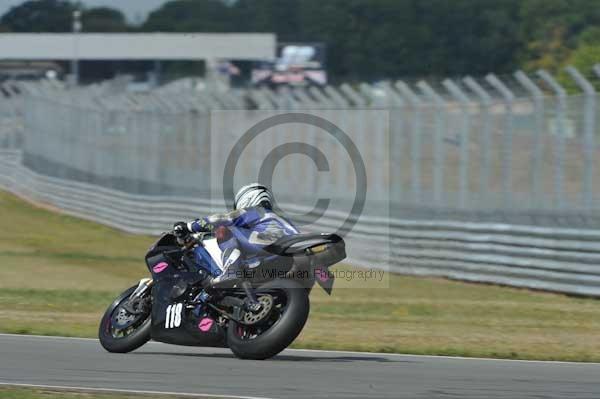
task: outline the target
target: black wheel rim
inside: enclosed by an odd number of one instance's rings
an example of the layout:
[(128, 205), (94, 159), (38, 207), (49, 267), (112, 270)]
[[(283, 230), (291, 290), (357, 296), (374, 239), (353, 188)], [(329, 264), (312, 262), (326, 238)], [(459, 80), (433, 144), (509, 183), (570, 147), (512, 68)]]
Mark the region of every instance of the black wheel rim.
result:
[[(104, 327), (105, 333), (115, 339), (123, 339), (132, 335), (148, 318), (149, 313), (148, 311), (137, 314), (131, 314), (121, 306), (130, 298), (127, 296), (114, 308), (109, 317), (106, 318)], [(119, 320), (125, 327), (120, 328), (112, 322), (115, 319)], [(144, 298), (147, 300), (150, 298)]]

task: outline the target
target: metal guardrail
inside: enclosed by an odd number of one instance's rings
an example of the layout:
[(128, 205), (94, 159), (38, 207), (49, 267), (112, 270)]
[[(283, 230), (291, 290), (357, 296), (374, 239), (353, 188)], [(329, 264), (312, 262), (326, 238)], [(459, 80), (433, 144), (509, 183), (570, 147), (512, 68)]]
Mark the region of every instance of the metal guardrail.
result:
[[(377, 267), (404, 274), (445, 277), (469, 281), (491, 283), (589, 296), (600, 296), (600, 230), (553, 228), (487, 223), (464, 223), (448, 221), (436, 221), (389, 220), (373, 217), (361, 220), (347, 237), (350, 263), (362, 266)], [(0, 187), (21, 196), (57, 207), (66, 213), (114, 227), (128, 232), (142, 234), (156, 234), (169, 228), (173, 221), (206, 214), (211, 210), (211, 201), (200, 201), (182, 197), (148, 196), (130, 194), (89, 184), (45, 176), (32, 171), (22, 165), (20, 151), (0, 151)], [(335, 215), (314, 224), (314, 228), (328, 230), (338, 226), (344, 215)]]

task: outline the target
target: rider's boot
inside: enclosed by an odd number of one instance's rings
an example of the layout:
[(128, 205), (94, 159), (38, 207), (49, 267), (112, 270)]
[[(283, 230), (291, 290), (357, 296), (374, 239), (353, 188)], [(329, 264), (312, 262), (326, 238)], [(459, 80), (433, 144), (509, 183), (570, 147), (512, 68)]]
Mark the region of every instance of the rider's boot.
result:
[(211, 286), (216, 287), (214, 286), (232, 285), (244, 278), (244, 269), (240, 250), (236, 248), (228, 248), (223, 252), (222, 257), (224, 267), (223, 268), (223, 273), (217, 277), (213, 277), (210, 283)]

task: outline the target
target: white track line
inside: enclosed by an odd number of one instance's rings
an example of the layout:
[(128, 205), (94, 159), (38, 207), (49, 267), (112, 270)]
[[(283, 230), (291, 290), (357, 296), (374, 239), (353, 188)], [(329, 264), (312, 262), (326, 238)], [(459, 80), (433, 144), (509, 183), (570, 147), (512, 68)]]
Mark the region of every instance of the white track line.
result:
[(135, 394), (152, 395), (175, 396), (185, 397), (206, 398), (242, 399), (272, 399), (265, 397), (245, 396), (217, 394), (199, 393), (172, 392), (164, 391), (129, 390), (125, 389), (99, 388), (68, 386), (45, 385), (37, 384), (18, 383), (6, 382), (0, 382), (0, 386), (26, 387), (33, 388), (52, 389), (74, 391), (96, 392), (107, 393), (116, 393)]
[[(397, 353), (375, 352), (344, 351), (313, 349), (286, 349), (285, 351), (297, 352), (318, 353), (345, 354), (369, 356), (370, 355), (397, 357), (422, 358), (429, 359), (472, 360), (484, 361), (503, 362), (541, 363), (546, 364), (559, 364), (582, 365), (600, 365), (600, 362), (586, 362), (564, 361), (532, 360), (473, 357), (455, 356), (433, 355), (407, 354)], [(43, 339), (58, 340), (77, 340), (98, 343), (98, 339), (94, 338), (70, 337), (36, 335), (0, 333), (0, 337), (4, 336), (11, 337), (19, 337)], [(170, 345), (164, 343), (151, 341), (146, 344)], [(200, 349), (198, 348), (210, 349), (210, 347), (189, 347)], [(217, 348), (220, 349), (227, 349), (225, 348)]]

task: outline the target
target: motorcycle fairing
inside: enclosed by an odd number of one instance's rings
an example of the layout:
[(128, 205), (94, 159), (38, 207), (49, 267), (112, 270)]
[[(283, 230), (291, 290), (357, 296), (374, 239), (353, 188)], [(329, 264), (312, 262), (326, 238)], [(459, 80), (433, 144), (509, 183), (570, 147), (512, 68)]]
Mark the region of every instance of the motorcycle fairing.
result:
[[(206, 277), (210, 255), (204, 254), (199, 257), (200, 264), (187, 264), (190, 260), (186, 259), (172, 234), (165, 234), (151, 248), (146, 257), (146, 262), (154, 281), (152, 292), (151, 336), (154, 340), (177, 345), (196, 346), (224, 347), (226, 338), (223, 329), (205, 313), (194, 315), (193, 309), (186, 309), (184, 295), (190, 285), (197, 283)], [(169, 316), (173, 316), (173, 306), (177, 311), (178, 323), (167, 323), (167, 314), (169, 308)]]
[(219, 263), (217, 263), (213, 255), (203, 246), (197, 246), (194, 250), (194, 256), (196, 265), (202, 268), (207, 271), (210, 275), (214, 276), (218, 276), (222, 274), (223, 270)]
[[(154, 340), (171, 344), (190, 346), (226, 347), (226, 339), (224, 330), (219, 326), (217, 322), (204, 312), (198, 315), (193, 314), (193, 309), (187, 309), (182, 298), (172, 298), (172, 288), (177, 285), (181, 278), (178, 274), (169, 277), (165, 277), (155, 283), (152, 289), (152, 309), (151, 336)], [(169, 322), (173, 315), (170, 309), (177, 308), (178, 304), (181, 304), (179, 323)]]

